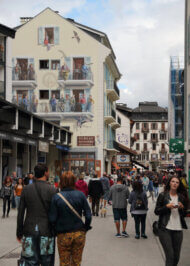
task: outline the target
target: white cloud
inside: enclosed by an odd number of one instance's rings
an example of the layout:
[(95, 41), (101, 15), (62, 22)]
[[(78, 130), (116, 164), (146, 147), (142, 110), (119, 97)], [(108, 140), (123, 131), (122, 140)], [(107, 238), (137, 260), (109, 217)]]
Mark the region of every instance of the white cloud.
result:
[[(144, 0), (134, 0), (134, 5), (130, 4), (131, 11), (124, 15), (126, 9), (124, 0), (118, 3), (122, 12), (122, 16), (115, 16), (114, 23), (107, 27), (105, 30), (110, 38), (114, 50), (116, 54), (118, 66), (122, 74), (121, 83), (126, 85), (126, 87), (130, 89), (131, 94), (121, 89), (121, 97), (120, 101), (126, 102), (128, 106), (136, 107), (139, 101), (158, 101), (160, 105), (167, 106), (169, 75), (169, 68), (170, 56), (175, 55), (183, 55), (184, 45), (184, 4), (181, 0), (165, 1), (158, 0), (156, 1), (148, 2)], [(117, 10), (115, 1), (112, 6), (113, 10)], [(110, 5), (114, 2), (110, 0)], [(138, 10), (138, 2), (140, 6)]]
[(20, 20), (19, 22), (20, 17), (31, 17), (36, 15), (41, 12), (41, 11), (47, 7), (49, 7), (56, 11), (59, 11), (61, 15), (65, 15), (71, 11), (76, 8), (78, 9), (83, 7), (86, 2), (86, 0), (55, 0), (31, 0), (33, 1), (25, 0), (0, 0), (0, 13), (1, 11), (0, 19), (0, 23), (4, 24), (10, 27), (14, 27), (20, 24)]

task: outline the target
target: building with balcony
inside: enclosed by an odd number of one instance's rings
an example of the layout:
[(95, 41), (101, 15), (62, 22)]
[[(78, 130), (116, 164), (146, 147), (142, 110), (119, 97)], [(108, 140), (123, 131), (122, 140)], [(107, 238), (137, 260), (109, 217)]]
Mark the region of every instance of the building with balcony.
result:
[(13, 55), (12, 59), (13, 79), (13, 90), (12, 101), (26, 110), (33, 112), (70, 130), (73, 132), (72, 145), (68, 153), (63, 153), (62, 160), (60, 164), (63, 169), (70, 170), (90, 171), (95, 168), (99, 175), (105, 170), (111, 172), (111, 163), (112, 157), (117, 151), (114, 147), (115, 131), (119, 126), (115, 112), (115, 101), (119, 99), (119, 90), (117, 86), (117, 82), (121, 75), (115, 62), (116, 57), (106, 34), (97, 30), (78, 23), (71, 19), (65, 19), (56, 12), (49, 8), (47, 8), (33, 18), (29, 17), (22, 17), (20, 26), (16, 27), (17, 35), (13, 43)]
[(157, 171), (161, 169), (167, 168), (168, 166), (173, 165), (173, 160), (171, 160), (171, 155), (169, 154), (168, 133), (168, 110), (159, 106), (157, 102), (140, 102), (138, 107), (132, 110), (131, 117), (132, 124), (131, 131), (131, 148), (138, 153), (137, 161), (142, 163), (151, 170), (155, 170)]
[(15, 30), (12, 29), (4, 25), (0, 24), (0, 97), (7, 100), (11, 101), (12, 91), (12, 82), (11, 77), (12, 75), (10, 65), (11, 67), (11, 52), (12, 54), (11, 46), (11, 42), (12, 38), (15, 38)]

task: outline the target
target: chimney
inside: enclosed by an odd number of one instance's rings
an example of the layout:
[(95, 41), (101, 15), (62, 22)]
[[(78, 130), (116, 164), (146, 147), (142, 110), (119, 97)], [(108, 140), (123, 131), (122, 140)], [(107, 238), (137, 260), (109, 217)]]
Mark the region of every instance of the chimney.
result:
[(32, 19), (34, 17), (20, 17), (20, 23), (23, 24), (24, 24)]
[(56, 14), (59, 14), (59, 11), (55, 11)]

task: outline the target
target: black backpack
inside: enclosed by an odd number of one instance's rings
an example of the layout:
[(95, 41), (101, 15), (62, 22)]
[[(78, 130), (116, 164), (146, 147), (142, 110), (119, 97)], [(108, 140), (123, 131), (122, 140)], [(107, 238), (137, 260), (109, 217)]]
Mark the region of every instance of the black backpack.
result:
[(136, 198), (134, 208), (135, 206), (135, 210), (145, 210), (145, 206), (142, 196), (142, 194), (138, 194), (140, 193), (136, 194)]

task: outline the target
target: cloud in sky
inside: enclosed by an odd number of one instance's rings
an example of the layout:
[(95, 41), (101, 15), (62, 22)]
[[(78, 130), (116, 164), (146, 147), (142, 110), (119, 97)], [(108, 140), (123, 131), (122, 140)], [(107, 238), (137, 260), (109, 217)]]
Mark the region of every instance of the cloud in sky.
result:
[(122, 77), (119, 83), (121, 100), (119, 102), (125, 102), (128, 106), (133, 107), (137, 106), (139, 101), (158, 101), (160, 105), (167, 106), (169, 75), (169, 66), (170, 56), (184, 55), (184, 1), (180, 0), (71, 0), (35, 0), (31, 1), (27, 0), (0, 0), (0, 10), (1, 8), (0, 22), (12, 27), (19, 24), (19, 17), (24, 16), (34, 16), (48, 6), (55, 10), (57, 10), (65, 17), (70, 17), (81, 23), (107, 33), (117, 58), (117, 63), (121, 73)]

